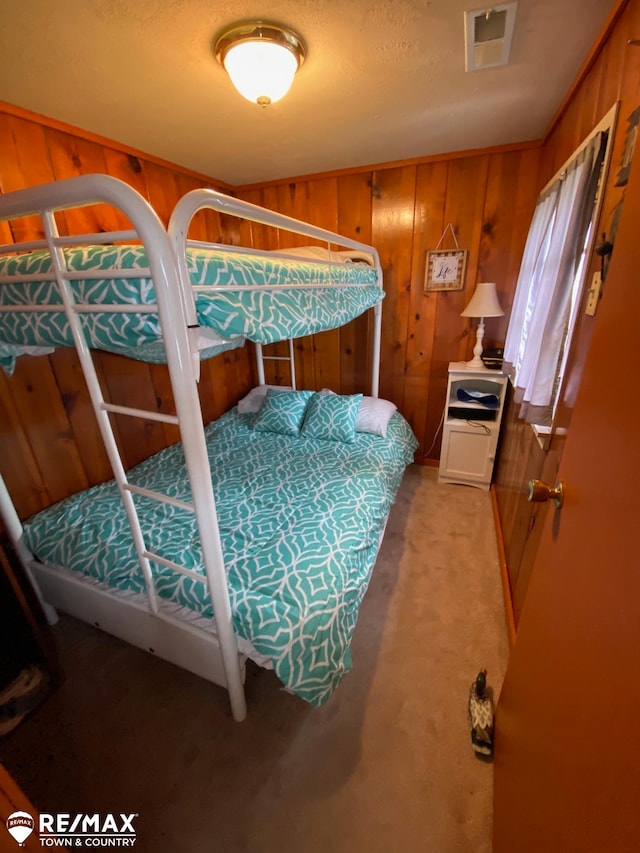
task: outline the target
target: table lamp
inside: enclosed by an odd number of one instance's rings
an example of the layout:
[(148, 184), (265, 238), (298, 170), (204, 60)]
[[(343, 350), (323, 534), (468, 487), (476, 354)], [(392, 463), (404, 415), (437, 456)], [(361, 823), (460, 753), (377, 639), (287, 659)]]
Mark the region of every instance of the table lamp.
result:
[(460, 316), (480, 319), (477, 329), (476, 343), (473, 350), (473, 359), (465, 363), (468, 369), (483, 369), (484, 365), (481, 359), (483, 349), (482, 342), (484, 334), (484, 317), (492, 317), (503, 316), (504, 312), (499, 303), (496, 291), (496, 284), (491, 282), (481, 282), (476, 285), (476, 289), (470, 301)]

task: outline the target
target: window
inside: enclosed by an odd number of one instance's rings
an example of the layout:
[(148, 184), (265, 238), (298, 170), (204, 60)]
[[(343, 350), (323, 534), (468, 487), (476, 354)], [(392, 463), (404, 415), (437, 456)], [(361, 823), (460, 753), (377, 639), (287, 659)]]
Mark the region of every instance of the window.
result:
[(511, 370), (516, 402), (521, 404), (520, 417), (540, 427), (548, 427), (552, 425), (570, 345), (578, 314), (601, 201), (610, 153), (616, 112), (615, 107), (581, 145), (539, 196), (525, 247), (505, 344), (504, 358)]

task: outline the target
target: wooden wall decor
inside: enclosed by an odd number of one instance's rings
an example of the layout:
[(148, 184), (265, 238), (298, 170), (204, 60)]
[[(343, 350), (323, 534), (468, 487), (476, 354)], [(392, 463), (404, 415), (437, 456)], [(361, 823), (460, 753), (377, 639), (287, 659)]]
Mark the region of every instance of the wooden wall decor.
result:
[[(467, 251), (460, 248), (453, 225), (448, 223), (434, 250), (427, 251), (425, 265), (425, 276), (424, 287), (425, 291), (452, 291), (464, 289), (467, 257)], [(440, 248), (450, 232), (455, 248), (450, 249)]]
[(427, 252), (424, 291), (447, 291), (462, 290), (464, 286), (467, 254), (466, 250), (455, 249), (457, 250), (435, 250)]

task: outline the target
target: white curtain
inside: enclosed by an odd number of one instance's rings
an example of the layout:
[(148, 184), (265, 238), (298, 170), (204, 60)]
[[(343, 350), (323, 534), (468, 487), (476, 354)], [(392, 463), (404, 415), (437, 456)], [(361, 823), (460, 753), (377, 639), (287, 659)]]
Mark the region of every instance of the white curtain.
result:
[(602, 158), (601, 154), (602, 134), (597, 134), (574, 158), (560, 178), (539, 199), (529, 231), (520, 271), (504, 349), (504, 360), (511, 366), (517, 401), (525, 405), (520, 414), (528, 421), (543, 424), (551, 422), (553, 404), (559, 365), (566, 339), (574, 281), (591, 216)]

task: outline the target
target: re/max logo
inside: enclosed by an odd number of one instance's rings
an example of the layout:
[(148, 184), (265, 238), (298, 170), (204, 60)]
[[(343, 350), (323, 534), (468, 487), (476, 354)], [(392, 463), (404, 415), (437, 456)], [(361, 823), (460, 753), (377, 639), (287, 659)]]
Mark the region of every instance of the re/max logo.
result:
[(73, 815), (65, 813), (52, 814), (40, 813), (39, 830), (42, 834), (47, 833), (59, 835), (80, 833), (85, 834), (136, 834), (133, 825), (133, 821), (137, 814), (119, 814), (119, 818), (112, 814), (103, 815), (97, 814), (85, 814), (81, 813)]
[[(136, 843), (136, 834), (133, 824), (134, 818), (139, 817), (137, 813), (127, 814), (121, 813), (117, 816), (111, 813), (106, 815), (78, 813), (74, 814), (64, 813), (53, 814), (41, 813), (39, 817), (39, 840), (42, 847), (133, 847)], [(28, 838), (35, 830), (36, 822), (33, 816), (23, 811), (16, 811), (9, 815), (5, 822), (7, 831), (19, 846), (23, 846)], [(0, 846), (5, 849), (0, 838)]]

